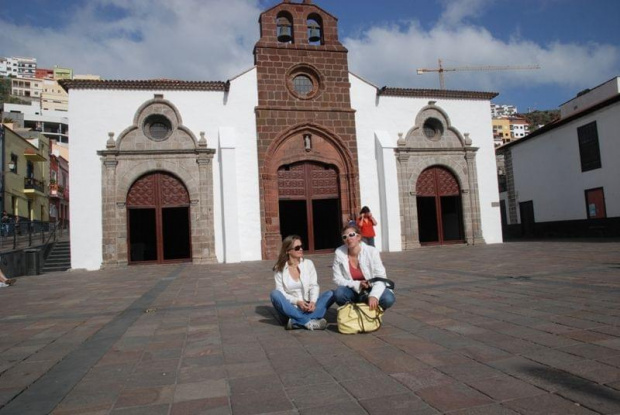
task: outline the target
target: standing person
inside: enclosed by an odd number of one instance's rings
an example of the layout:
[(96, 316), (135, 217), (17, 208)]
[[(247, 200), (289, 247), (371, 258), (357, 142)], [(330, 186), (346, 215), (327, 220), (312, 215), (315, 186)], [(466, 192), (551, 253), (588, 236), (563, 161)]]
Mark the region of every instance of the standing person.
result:
[(395, 296), (391, 289), (387, 288), (385, 283), (380, 281), (370, 282), (372, 278), (386, 278), (386, 271), (380, 257), (378, 249), (363, 242), (359, 228), (347, 224), (342, 232), (343, 245), (336, 249), (333, 265), (333, 281), (338, 287), (335, 291), (335, 301), (340, 307), (348, 302), (358, 303), (363, 302), (367, 303), (372, 311), (379, 306), (385, 311), (395, 303)]
[(357, 220), (357, 225), (361, 232), (362, 239), (365, 243), (374, 247), (375, 245), (374, 238), (375, 240), (375, 232), (374, 228), (377, 224), (376, 220), (373, 216), (370, 210), (366, 205), (361, 210)]
[(12, 285), (17, 281), (13, 278), (7, 278), (4, 274), (2, 270), (0, 268), (0, 288), (7, 287)]
[(319, 295), (319, 288), (316, 271), (312, 261), (303, 258), (303, 245), (300, 237), (296, 235), (290, 235), (283, 240), (278, 259), (273, 268), (275, 272), (275, 281), (276, 289), (272, 291), (270, 297), (273, 305), (283, 319), (287, 321), (285, 327), (288, 331), (297, 327), (303, 327), (309, 330), (324, 330), (327, 326), (327, 321), (323, 318), (327, 310), (334, 303), (333, 291), (327, 291)]

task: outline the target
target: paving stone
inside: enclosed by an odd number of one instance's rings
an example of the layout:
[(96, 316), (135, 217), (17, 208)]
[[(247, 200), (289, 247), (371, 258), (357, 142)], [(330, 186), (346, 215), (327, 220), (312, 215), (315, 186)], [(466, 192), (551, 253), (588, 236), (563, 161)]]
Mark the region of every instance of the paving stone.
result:
[(495, 404), (491, 405), (483, 406), (450, 412), (450, 415), (519, 415), (518, 413), (499, 404)]
[(596, 413), (559, 396), (551, 394), (536, 396), (536, 399), (528, 398), (519, 399), (503, 403), (503, 405), (518, 412), (519, 414), (528, 415), (595, 415)]
[(221, 397), (219, 398), (214, 398), (193, 400), (173, 403), (171, 408), (170, 415), (206, 414), (213, 415), (221, 415), (232, 414), (232, 411), (230, 407), (228, 397)]
[(341, 385), (334, 382), (300, 386), (290, 386), (285, 384), (287, 395), (297, 409), (302, 409), (316, 407), (346, 402), (352, 405), (356, 404), (353, 398)]
[(396, 415), (400, 414), (407, 415), (428, 415), (439, 414), (436, 410), (432, 408), (412, 393), (372, 399), (364, 399), (360, 400), (360, 403), (369, 414), (385, 414)]
[(237, 415), (244, 415), (268, 413), (282, 411), (293, 410), (294, 407), (287, 397), (283, 390), (281, 391), (266, 391), (261, 393), (245, 394), (235, 394), (231, 395), (230, 399), (233, 413)]
[(174, 392), (174, 386), (165, 386), (167, 387), (136, 389), (126, 389), (121, 392), (114, 406), (116, 409), (125, 407), (164, 404), (168, 404), (173, 402)]
[(209, 380), (201, 382), (177, 384), (174, 394), (174, 402), (178, 402), (206, 398), (215, 398), (228, 396), (228, 386), (226, 380), (220, 379), (222, 380)]
[(472, 381), (467, 382), (468, 385), (497, 401), (502, 401), (526, 397), (530, 396), (536, 399), (535, 396), (547, 393), (546, 391), (535, 387), (523, 381), (505, 375), (503, 376)]
[(416, 391), (416, 395), (423, 399), (429, 405), (441, 411), (450, 411), (469, 408), (493, 403), (493, 401), (479, 392), (461, 383), (452, 383), (444, 385), (427, 388)]

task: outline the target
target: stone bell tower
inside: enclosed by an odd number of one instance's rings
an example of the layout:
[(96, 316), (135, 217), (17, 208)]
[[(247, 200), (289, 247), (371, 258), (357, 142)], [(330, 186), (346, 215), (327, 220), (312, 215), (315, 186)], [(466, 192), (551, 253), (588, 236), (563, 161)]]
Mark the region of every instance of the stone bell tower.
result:
[(263, 259), (276, 258), (282, 238), (293, 232), (301, 235), (308, 252), (318, 252), (330, 250), (337, 246), (340, 228), (359, 207), (359, 189), (355, 117), (355, 111), (351, 108), (347, 50), (338, 40), (337, 19), (308, 0), (297, 2), (286, 0), (261, 14), (259, 21), (261, 36), (254, 49), (258, 88), (258, 105), (255, 112), (257, 128), (260, 184)]

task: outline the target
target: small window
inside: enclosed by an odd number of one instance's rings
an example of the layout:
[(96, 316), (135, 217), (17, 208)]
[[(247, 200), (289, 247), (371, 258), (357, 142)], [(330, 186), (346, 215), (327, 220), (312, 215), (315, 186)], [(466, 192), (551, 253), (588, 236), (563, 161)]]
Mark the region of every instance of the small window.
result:
[(297, 75), (293, 80), (294, 88), (297, 93), (301, 96), (306, 96), (312, 92), (314, 87), (312, 80), (308, 76), (304, 75)]
[(155, 141), (162, 141), (168, 138), (172, 131), (172, 126), (169, 120), (164, 116), (160, 114), (155, 114), (147, 117), (144, 123), (144, 132), (146, 136)]
[(443, 125), (438, 119), (434, 118), (429, 118), (424, 122), (423, 129), (424, 135), (429, 139), (436, 141), (440, 139), (443, 133)]
[(585, 191), (587, 214), (587, 219), (593, 219), (606, 218), (605, 200), (603, 188), (589, 189)]
[(577, 129), (578, 136), (581, 165), (582, 172), (588, 171), (600, 168), (602, 167), (600, 153), (598, 135), (596, 122), (594, 121)]
[(9, 164), (9, 171), (13, 173), (17, 173), (18, 161), (18, 156), (15, 154), (11, 154), (11, 160)]

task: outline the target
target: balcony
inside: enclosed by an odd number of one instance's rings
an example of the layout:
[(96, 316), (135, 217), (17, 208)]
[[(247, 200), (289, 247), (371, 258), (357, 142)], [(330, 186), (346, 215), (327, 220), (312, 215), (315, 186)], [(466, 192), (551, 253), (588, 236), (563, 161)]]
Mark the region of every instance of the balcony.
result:
[(65, 197), (65, 189), (63, 186), (59, 185), (56, 183), (50, 183), (49, 187), (50, 189), (50, 197), (53, 198), (60, 199), (64, 199)]
[(31, 196), (38, 195), (45, 196), (45, 181), (39, 180), (32, 178), (24, 178), (24, 194)]

